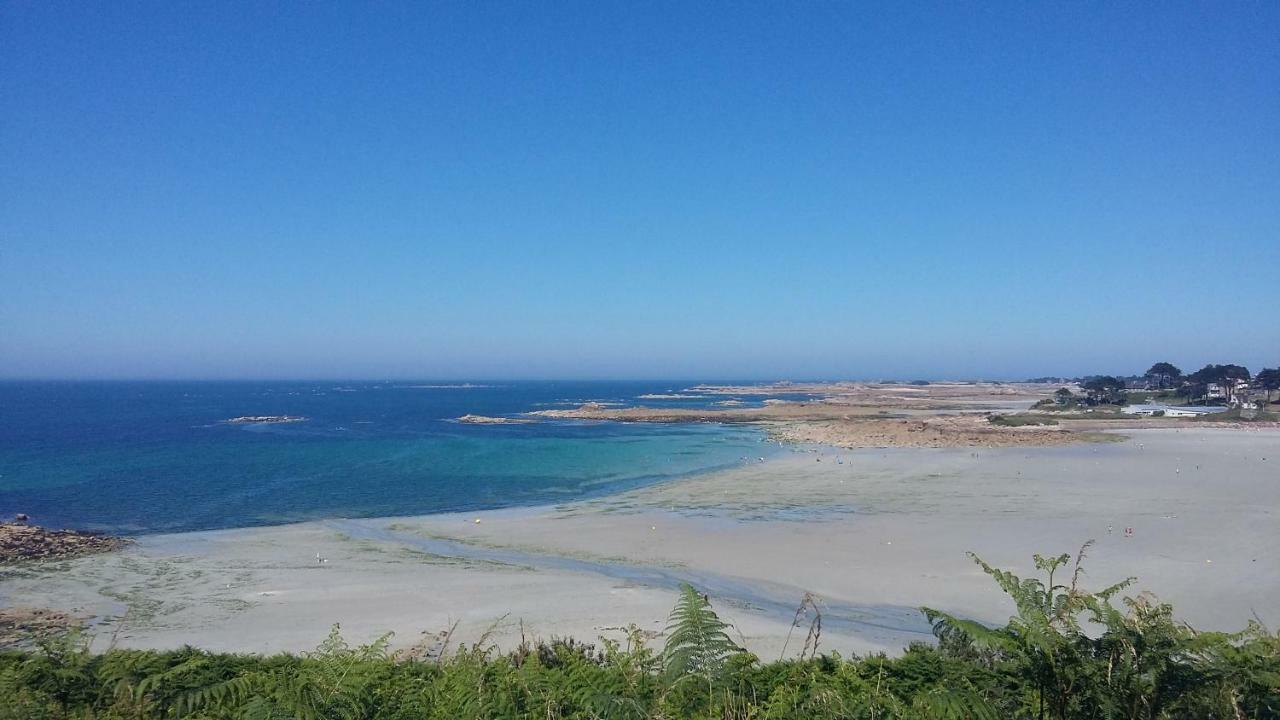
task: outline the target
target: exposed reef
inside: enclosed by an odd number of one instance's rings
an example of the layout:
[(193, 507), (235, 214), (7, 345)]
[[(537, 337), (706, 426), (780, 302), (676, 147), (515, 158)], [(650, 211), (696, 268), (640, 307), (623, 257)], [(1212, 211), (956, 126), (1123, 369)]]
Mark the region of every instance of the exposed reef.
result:
[(130, 541), (124, 538), (67, 530), (52, 530), (20, 522), (0, 523), (0, 565), (30, 560), (65, 559), (78, 556), (115, 550), (127, 545)]
[(472, 414), (467, 414), (457, 418), (457, 422), (468, 424), (528, 424), (536, 422), (535, 420), (526, 418), (495, 417)]
[(223, 421), (228, 424), (279, 424), (304, 422), (309, 419), (301, 416), (281, 415), (271, 415), (267, 416), (240, 416)]

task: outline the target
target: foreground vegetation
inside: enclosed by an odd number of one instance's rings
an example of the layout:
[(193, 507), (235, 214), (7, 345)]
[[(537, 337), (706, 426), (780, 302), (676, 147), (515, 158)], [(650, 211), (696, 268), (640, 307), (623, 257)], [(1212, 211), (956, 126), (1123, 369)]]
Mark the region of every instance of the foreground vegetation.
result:
[(738, 647), (706, 598), (686, 585), (672, 613), (664, 649), (646, 647), (634, 626), (623, 644), (605, 640), (600, 648), (568, 641), (527, 644), (503, 655), (483, 640), (429, 660), (388, 652), (386, 637), (368, 646), (348, 647), (336, 629), (314, 653), (266, 657), (207, 653), (191, 648), (169, 652), (112, 649), (97, 655), (75, 634), (28, 651), (0, 654), (0, 720), (34, 719), (285, 718), (313, 719), (600, 718), (865, 718), (869, 720), (953, 718), (1119, 719), (1178, 718), (1280, 719), (1280, 638), (1256, 622), (1237, 634), (1198, 632), (1175, 620), (1169, 607), (1145, 595), (1112, 604), (1129, 580), (1093, 593), (1080, 587), (1082, 551), (1073, 564), (1067, 555), (1034, 560), (1044, 579), (1023, 579), (973, 558), (1013, 601), (1017, 612), (1004, 627), (992, 628), (933, 609), (924, 609), (938, 639), (936, 645), (914, 644), (900, 658), (821, 655), (821, 606), (808, 596), (798, 611), (793, 658), (765, 663)]

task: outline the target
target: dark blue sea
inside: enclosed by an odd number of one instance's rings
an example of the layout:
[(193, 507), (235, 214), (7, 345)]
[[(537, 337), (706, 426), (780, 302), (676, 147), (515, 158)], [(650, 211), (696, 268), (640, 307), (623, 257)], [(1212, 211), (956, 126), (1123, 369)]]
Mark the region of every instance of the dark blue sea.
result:
[[(688, 383), (620, 382), (410, 383), (328, 382), (0, 382), (0, 517), (22, 512), (41, 525), (137, 534), (274, 524), (317, 518), (409, 515), (555, 503), (615, 492), (727, 466), (767, 453), (760, 431), (742, 426), (633, 424), (561, 421), (514, 425), (472, 425), (455, 422), (461, 415), (512, 416), (533, 410), (569, 407), (585, 401), (701, 408), (726, 396), (639, 398), (646, 395), (687, 395)], [(284, 415), (305, 417), (306, 421), (283, 424), (228, 424), (230, 417)]]

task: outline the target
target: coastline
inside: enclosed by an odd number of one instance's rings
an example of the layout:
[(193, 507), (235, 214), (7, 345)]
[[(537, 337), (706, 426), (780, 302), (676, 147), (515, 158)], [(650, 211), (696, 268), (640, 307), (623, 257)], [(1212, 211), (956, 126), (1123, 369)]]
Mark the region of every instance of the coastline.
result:
[[(1098, 540), (1086, 563), (1089, 584), (1100, 585), (1132, 575), (1198, 628), (1237, 630), (1256, 610), (1268, 624), (1280, 623), (1267, 599), (1280, 594), (1280, 533), (1272, 509), (1280, 505), (1280, 429), (1183, 428), (1127, 431), (1131, 439), (1112, 444), (1001, 448), (844, 450), (812, 446), (768, 460), (568, 504), (410, 517), (305, 522), (291, 525), (144, 536), (126, 550), (7, 574), (0, 584), (0, 602), (11, 606), (56, 608), (95, 619), (97, 633), (115, 633), (126, 647), (175, 647), (189, 643), (212, 649), (258, 652), (309, 649), (335, 621), (359, 641), (393, 630), (397, 647), (425, 642), (458, 623), (453, 641), (473, 642), (495, 624), (492, 640), (507, 648), (522, 631), (537, 637), (614, 638), (631, 621), (658, 639), (680, 580), (704, 586), (748, 647), (763, 657), (777, 657), (804, 591), (820, 596), (827, 619), (823, 647), (844, 652), (899, 652), (909, 642), (931, 637), (917, 606), (928, 604), (989, 622), (1001, 622), (1010, 610), (989, 580), (963, 556), (970, 549), (996, 565), (1029, 571), (1031, 553), (1075, 552), (1086, 539)], [(1123, 538), (1120, 528), (1135, 526), (1135, 538)]]

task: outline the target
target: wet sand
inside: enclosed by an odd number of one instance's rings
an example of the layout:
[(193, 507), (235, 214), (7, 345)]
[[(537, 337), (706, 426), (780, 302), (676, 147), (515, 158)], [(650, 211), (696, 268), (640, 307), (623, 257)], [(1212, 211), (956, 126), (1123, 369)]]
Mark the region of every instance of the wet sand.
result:
[(747, 457), (740, 468), (565, 506), (459, 515), (326, 521), (276, 527), (145, 537), (118, 553), (7, 570), (0, 584), (0, 605), (50, 608), (93, 619), (100, 648), (115, 634), (120, 645), (266, 652), (312, 648), (335, 621), (355, 641), (395, 630), (397, 648), (421, 643), (429, 651), (456, 621), (452, 642), (472, 642), (492, 626), (497, 644), (510, 648), (521, 636), (615, 637), (632, 621), (659, 643), (676, 584), (687, 580), (710, 594), (718, 610), (737, 626), (745, 645), (764, 657), (778, 657), (803, 593), (815, 592), (824, 611), (823, 649), (845, 652), (898, 651), (909, 642), (931, 637), (917, 607), (926, 604), (993, 623), (1005, 620), (1011, 606), (963, 553), (970, 549), (999, 566), (1029, 575), (1032, 553), (1075, 552), (1088, 539), (1098, 540), (1086, 563), (1088, 583), (1099, 586), (1137, 574), (1137, 590), (1154, 590), (1197, 628), (1238, 630), (1254, 613), (1273, 626), (1280, 625), (1280, 521), (1280, 429), (1190, 428), (1125, 431), (1124, 442), (1046, 447), (841, 449), (810, 445), (763, 463)]

